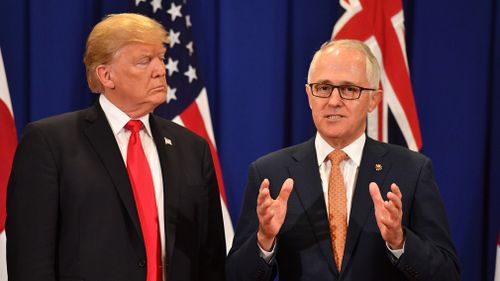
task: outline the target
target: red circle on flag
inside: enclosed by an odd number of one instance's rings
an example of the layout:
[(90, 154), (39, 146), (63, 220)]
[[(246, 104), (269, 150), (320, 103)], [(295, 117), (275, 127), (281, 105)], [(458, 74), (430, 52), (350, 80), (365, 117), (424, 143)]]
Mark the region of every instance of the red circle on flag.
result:
[(15, 123), (12, 114), (4, 102), (0, 100), (0, 163), (2, 163), (0, 170), (0, 232), (4, 231), (6, 215), (6, 191), (12, 163), (17, 143), (17, 139)]

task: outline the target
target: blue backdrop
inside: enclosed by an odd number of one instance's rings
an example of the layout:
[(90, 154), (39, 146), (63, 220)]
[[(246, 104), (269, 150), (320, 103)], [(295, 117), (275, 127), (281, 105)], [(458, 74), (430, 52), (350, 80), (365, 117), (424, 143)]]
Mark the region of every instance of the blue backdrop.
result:
[[(495, 160), (500, 158), (500, 5), (497, 0), (467, 1), (404, 0), (408, 57), (423, 140), (423, 152), (433, 159), (435, 172), (449, 216), (452, 233), (462, 263), (462, 280), (493, 280), (496, 239), (500, 224), (500, 163)], [(309, 139), (314, 132), (304, 88), (308, 65), (314, 50), (331, 36), (332, 28), (342, 10), (335, 0), (262, 0), (246, 1), (224, 0), (190, 0), (181, 12), (191, 14), (196, 47), (201, 69), (199, 74), (207, 84), (216, 139), (221, 161), (230, 211), (235, 223), (238, 217), (249, 163), (265, 153)], [(82, 108), (91, 104), (95, 98), (87, 88), (82, 60), (86, 37), (94, 24), (106, 14), (127, 11), (131, 5), (126, 1), (83, 0), (57, 1), (0, 0), (0, 45), (3, 55), (18, 132), (29, 122), (48, 116)]]

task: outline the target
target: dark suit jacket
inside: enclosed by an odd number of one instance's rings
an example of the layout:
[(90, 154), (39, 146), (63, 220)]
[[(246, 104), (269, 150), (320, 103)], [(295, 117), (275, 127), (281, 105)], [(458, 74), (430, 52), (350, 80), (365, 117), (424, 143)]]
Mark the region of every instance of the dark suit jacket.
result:
[[(146, 258), (144, 244), (131, 187), (125, 165), (112, 131), (98, 102), (94, 107), (53, 117), (29, 124), (26, 128), (17, 149), (8, 188), (6, 229), (8, 238), (7, 247), (8, 276), (11, 281), (69, 280), (146, 281)], [(204, 140), (184, 128), (164, 119), (151, 115), (150, 120), (151, 129), (160, 159), (164, 186), (164, 204), (167, 259), (166, 264), (168, 281), (203, 280), (224, 280), (225, 243), (218, 186), (209, 147)], [(171, 145), (166, 144), (165, 137), (171, 140)]]
[[(228, 280), (273, 280), (277, 270), (281, 281), (302, 280), (396, 281), (407, 280), (459, 280), (459, 268), (454, 247), (450, 237), (445, 210), (432, 174), (431, 161), (422, 155), (398, 146), (380, 143), (368, 138), (365, 144), (354, 193), (343, 262), (340, 274), (335, 266), (329, 233), (326, 208), (324, 200), (313, 138), (307, 142), (272, 153), (257, 160), (251, 165), (244, 203), (232, 248), (227, 259), (226, 268)], [(275, 198), (279, 192), (283, 181), (290, 176), (296, 182), (288, 202), (288, 209), (286, 217), (277, 239), (276, 255), (271, 264), (267, 264), (259, 255), (256, 237), (258, 222), (256, 214), (256, 199), (261, 181), (265, 178), (269, 178), (271, 195)], [(377, 226), (374, 214), (373, 203), (367, 187), (372, 180), (380, 186), (384, 199), (392, 183), (398, 184), (403, 195), (403, 224), (406, 234), (405, 252), (398, 260), (388, 251)], [(375, 164), (382, 164), (382, 171), (375, 170)]]

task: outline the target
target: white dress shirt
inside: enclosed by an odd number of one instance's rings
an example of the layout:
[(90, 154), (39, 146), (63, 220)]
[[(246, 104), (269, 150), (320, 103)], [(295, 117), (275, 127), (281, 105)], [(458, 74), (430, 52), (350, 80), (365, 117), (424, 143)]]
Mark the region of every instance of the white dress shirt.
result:
[[(139, 133), (143, 149), (151, 170), (153, 181), (158, 215), (161, 249), (162, 265), (165, 261), (165, 250), (164, 213), (163, 190), (163, 180), (160, 162), (157, 150), (151, 131), (149, 120), (149, 114), (148, 114), (134, 120), (139, 120), (143, 123), (143, 127)], [(99, 98), (99, 102), (103, 110), (112, 130), (121, 153), (125, 165), (127, 165), (127, 154), (128, 144), (131, 132), (123, 127), (132, 119), (129, 116), (109, 101), (102, 93)], [(165, 281), (165, 267), (163, 267), (163, 276)]]
[[(347, 224), (349, 224), (350, 215), (354, 191), (365, 142), (367, 135), (363, 134), (350, 144), (342, 149), (349, 157), (347, 160), (341, 162), (340, 166), (344, 179), (344, 183), (346, 188), (347, 208)], [(328, 185), (331, 168), (331, 163), (326, 156), (335, 149), (325, 141), (318, 132), (315, 139), (315, 145), (320, 175), (321, 177), (323, 192), (326, 206), (328, 206)], [(392, 250), (386, 242), (386, 246), (391, 253), (398, 259), (404, 252), (404, 243), (402, 249)], [(327, 213), (329, 213), (329, 209), (327, 208)]]
[[(363, 134), (350, 144), (342, 149), (348, 156), (348, 159), (340, 163), (340, 168), (343, 176), (346, 189), (347, 209), (347, 223), (349, 224), (350, 213), (355, 186), (357, 179), (359, 168), (366, 139), (365, 133)], [(315, 139), (315, 146), (318, 166), (322, 184), (322, 188), (325, 202), (325, 206), (328, 206), (328, 186), (331, 169), (331, 163), (327, 157), (334, 149), (322, 137), (318, 132)], [(268, 262), (270, 262), (274, 256), (274, 248), (269, 252), (263, 249), (259, 246), (261, 251), (260, 255)], [(397, 259), (404, 253), (404, 243), (402, 249), (392, 250), (386, 242), (386, 246)], [(326, 207), (327, 213), (329, 213), (329, 209)]]
[[(365, 134), (363, 134), (352, 143), (341, 149), (347, 154), (348, 159), (340, 163), (340, 168), (343, 176), (346, 189), (347, 209), (347, 221), (349, 224), (350, 213), (356, 180), (366, 138)], [(327, 157), (334, 149), (323, 139), (318, 132), (315, 139), (315, 145), (317, 158), (322, 185), (325, 203), (328, 207), (328, 186), (331, 169), (331, 163)], [(329, 213), (329, 209), (327, 208), (327, 213)]]

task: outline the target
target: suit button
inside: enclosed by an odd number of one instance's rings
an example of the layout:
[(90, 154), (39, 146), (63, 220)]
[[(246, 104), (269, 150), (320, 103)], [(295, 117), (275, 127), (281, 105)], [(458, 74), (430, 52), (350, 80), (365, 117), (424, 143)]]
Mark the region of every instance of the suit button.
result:
[(146, 264), (146, 260), (142, 259), (138, 261), (137, 265), (142, 268), (145, 267)]

